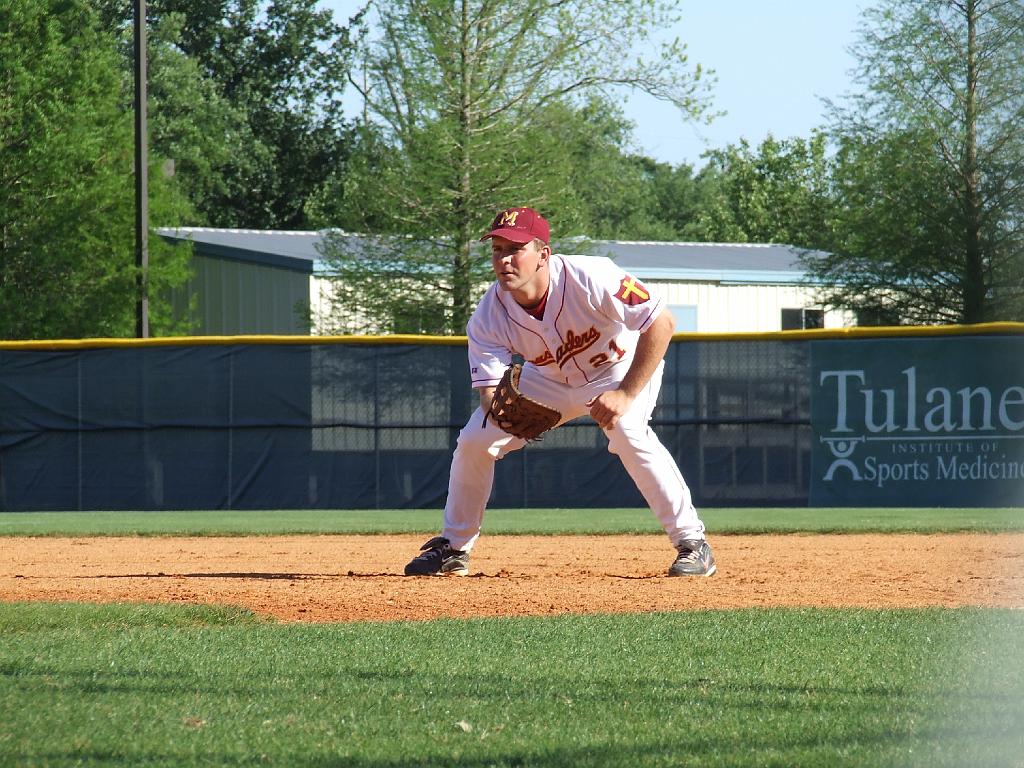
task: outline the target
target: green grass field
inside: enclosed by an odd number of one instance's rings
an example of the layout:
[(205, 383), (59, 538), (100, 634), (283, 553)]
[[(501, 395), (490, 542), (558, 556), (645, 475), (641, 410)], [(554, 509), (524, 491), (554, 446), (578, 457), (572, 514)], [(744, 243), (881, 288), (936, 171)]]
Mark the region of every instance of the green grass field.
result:
[(286, 625), (262, 623), (241, 612), (209, 609), (16, 604), (0, 607), (0, 761), (5, 765), (238, 766), (703, 766), (1017, 766), (1023, 754), (1024, 678), (1021, 665), (1024, 618), (1019, 612), (970, 610), (874, 611), (774, 610), (353, 625)]
[[(767, 609), (544, 618), (313, 625), (266, 622), (240, 609), (212, 607), (0, 603), (0, 766), (352, 766), (363, 768), (414, 766), (982, 766), (1024, 766), (1024, 610), (873, 610)], [(114, 535), (432, 532), (439, 522), (438, 512), (377, 512), (0, 513), (2, 535)], [(709, 510), (702, 514), (711, 532), (1024, 530), (1024, 510), (762, 510)], [(487, 514), (487, 533), (656, 532), (656, 523), (644, 510), (497, 510)]]
[[(108, 535), (223, 535), (435, 533), (442, 519), (438, 510), (220, 510), (214, 511), (122, 512), (42, 512), (0, 513), (0, 535), (69, 536)], [(1024, 508), (712, 508), (700, 511), (710, 534), (744, 533), (847, 532), (883, 532), (1024, 531)], [(605, 534), (660, 533), (660, 527), (650, 511), (638, 509), (497, 509), (486, 512), (485, 532), (489, 534)]]

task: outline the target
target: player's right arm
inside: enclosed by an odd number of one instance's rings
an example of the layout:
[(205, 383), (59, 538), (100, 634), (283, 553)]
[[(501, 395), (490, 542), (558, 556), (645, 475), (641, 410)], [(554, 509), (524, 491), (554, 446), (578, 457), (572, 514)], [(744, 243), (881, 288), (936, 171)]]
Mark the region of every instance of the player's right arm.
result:
[(481, 406), (486, 412), (489, 408), (492, 395), (511, 360), (512, 356), (507, 337), (502, 331), (495, 317), (494, 307), (492, 303), (492, 289), (483, 298), (467, 324), (468, 351), (471, 385), (478, 392)]
[(590, 416), (604, 429), (611, 429), (628, 410), (642, 389), (648, 384), (657, 368), (663, 360), (675, 329), (675, 322), (669, 310), (663, 308), (654, 321), (640, 336), (629, 368), (617, 388), (603, 392), (592, 401)]

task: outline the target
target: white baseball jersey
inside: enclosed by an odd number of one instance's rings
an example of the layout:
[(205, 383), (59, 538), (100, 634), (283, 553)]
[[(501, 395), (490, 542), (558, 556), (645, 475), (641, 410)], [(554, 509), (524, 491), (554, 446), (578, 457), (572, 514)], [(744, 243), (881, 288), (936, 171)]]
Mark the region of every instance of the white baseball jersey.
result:
[(628, 368), (640, 334), (648, 328), (662, 310), (663, 300), (606, 257), (552, 254), (548, 262), (550, 281), (543, 318), (538, 320), (521, 307), (496, 283), (487, 291), (468, 323), (469, 357), (472, 386), (477, 388), (497, 385), (513, 354), (519, 354), (548, 379), (578, 387), (612, 375), (620, 379)]

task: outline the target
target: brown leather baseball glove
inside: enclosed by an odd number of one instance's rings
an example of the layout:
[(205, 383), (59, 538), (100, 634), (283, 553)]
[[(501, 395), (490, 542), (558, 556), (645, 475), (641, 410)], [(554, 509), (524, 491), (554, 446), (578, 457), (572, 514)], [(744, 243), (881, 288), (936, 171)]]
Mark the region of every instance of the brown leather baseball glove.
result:
[(490, 417), (505, 431), (517, 437), (529, 440), (536, 440), (545, 432), (555, 426), (561, 419), (560, 412), (523, 394), (519, 389), (519, 381), (523, 365), (516, 363), (507, 368), (493, 395), (489, 410)]

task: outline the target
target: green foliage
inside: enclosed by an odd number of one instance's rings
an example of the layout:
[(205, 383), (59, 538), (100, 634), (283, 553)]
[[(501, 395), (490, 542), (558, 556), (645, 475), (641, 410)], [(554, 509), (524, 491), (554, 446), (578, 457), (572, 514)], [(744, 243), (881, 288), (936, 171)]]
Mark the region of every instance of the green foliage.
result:
[[(315, 190), (306, 203), (306, 214), (312, 226), (319, 228), (336, 228), (344, 232), (375, 233), (379, 235), (402, 233), (391, 231), (395, 224), (390, 213), (388, 191), (385, 184), (377, 183), (377, 179), (390, 178), (396, 175), (399, 162), (393, 148), (389, 145), (379, 127), (363, 122), (353, 131), (350, 153), (343, 166), (335, 169), (327, 180)], [(332, 255), (342, 259), (345, 255), (339, 244)]]
[(783, 140), (767, 137), (754, 152), (745, 140), (709, 154), (707, 166), (699, 173), (698, 181), (704, 196), (697, 214), (683, 229), (689, 239), (713, 242), (783, 243), (801, 248), (822, 248), (830, 245), (830, 234), (833, 228), (833, 200), (825, 133), (816, 131), (808, 141), (798, 138)]
[(191, 608), (148, 608), (0, 605), (0, 717), (3, 754), (18, 764), (275, 765), (422, 766), (670, 766), (705, 765), (960, 766), (968, 753), (974, 766), (1009, 766), (1020, 756), (1024, 692), (1021, 640), (1024, 618), (1014, 611), (952, 610), (757, 610), (491, 620), (337, 625), (273, 625), (227, 615), (196, 617)]
[[(452, 327), (454, 294), (448, 262), (458, 255), (427, 226), (413, 224), (394, 213), (390, 195), (415, 171), (402, 155), (389, 149), (380, 130), (365, 125), (343, 174), (336, 177), (310, 206), (313, 221), (321, 225), (333, 224), (342, 230), (326, 237), (335, 293), (329, 316), (319, 318), (319, 326), (335, 333), (448, 333)], [(523, 141), (541, 161), (537, 165), (547, 178), (563, 185), (556, 212), (561, 237), (670, 240), (679, 233), (661, 219), (686, 216), (686, 209), (671, 185), (681, 179), (694, 185), (687, 166), (676, 172), (670, 166), (624, 153), (632, 129), (619, 110), (596, 97), (579, 106), (557, 101), (536, 117), (534, 125), (523, 128)], [(473, 243), (468, 263), (471, 304), (478, 300), (480, 291), (492, 278), (487, 250)], [(392, 232), (394, 237), (354, 238), (345, 232)], [(420, 232), (417, 238), (407, 236), (412, 228)], [(540, 193), (552, 200), (553, 191)], [(586, 248), (581, 242), (571, 247)]]
[(640, 158), (652, 188), (655, 199), (655, 219), (672, 232), (671, 240), (694, 239), (694, 226), (700, 211), (708, 207), (708, 185), (704, 184), (699, 176), (695, 177), (691, 166), (684, 164), (676, 166)]
[(679, 234), (678, 220), (692, 210), (692, 204), (687, 198), (687, 180), (692, 184), (689, 165), (678, 169), (629, 152), (633, 127), (616, 103), (594, 96), (578, 106), (567, 103), (554, 104), (545, 110), (536, 143), (549, 142), (555, 147), (547, 164), (547, 174), (551, 180), (560, 180), (564, 187), (563, 198), (557, 209), (561, 234), (597, 239), (640, 240), (674, 240)]
[[(621, 107), (621, 89), (638, 89), (676, 104), (683, 120), (706, 117), (707, 79), (676, 41), (658, 49), (652, 41), (675, 19), (675, 4), (652, 0), (605, 3), (522, 0), (503, 6), (474, 0), (456, 6), (444, 0), (387, 0), (341, 24), (307, 0), (149, 0), (149, 90), (151, 221), (170, 226), (189, 218), (214, 226), (273, 228), (333, 227), (374, 236), (329, 239), (324, 255), (336, 276), (332, 318), (337, 332), (460, 333), (490, 275), (487, 251), (475, 241), (496, 211), (510, 205), (534, 205), (550, 218), (557, 238), (781, 242), (810, 250), (803, 262), (825, 305), (855, 310), (862, 324), (947, 323), (1024, 318), (1024, 8), (1000, 1), (882, 0), (866, 12), (856, 53), (862, 92), (832, 112), (832, 126), (807, 138), (767, 139), (755, 148), (744, 141), (711, 153), (699, 174), (637, 155)], [(13, 0), (0, 11), (0, 66), (6, 87), (0, 93), (0, 337), (123, 336), (133, 332), (135, 282), (131, 172), (131, 0)], [(180, 331), (163, 296), (187, 279), (187, 252), (151, 238), (150, 292), (154, 333)], [(348, 78), (364, 96), (364, 115), (353, 125), (342, 116), (341, 94)]]
[[(568, 154), (596, 140), (604, 147), (607, 123), (595, 128), (576, 116), (567, 123), (557, 120), (605, 89), (620, 85), (640, 89), (676, 104), (686, 115), (695, 116), (703, 109), (700, 68), (690, 71), (683, 49), (676, 43), (634, 59), (624, 59), (672, 17), (668, 4), (647, 0), (597, 4), (581, 1), (525, 0), (509, 5), (473, 1), (454, 6), (444, 0), (394, 0), (376, 4), (380, 35), (360, 51), (362, 71), (354, 81), (365, 101), (364, 146), (375, 150), (369, 162), (340, 170), (330, 186), (345, 190), (340, 199), (375, 206), (369, 214), (382, 226), (377, 232), (401, 236), (381, 246), (387, 252), (363, 262), (336, 240), (324, 253), (337, 264), (340, 309), (350, 315), (368, 311), (394, 315), (422, 288), (437, 292), (437, 303), (420, 306), (449, 333), (461, 333), (487, 276), (487, 254), (474, 243), (498, 210), (513, 205), (531, 205), (550, 217), (557, 235), (569, 235), (574, 218), (582, 222), (570, 174), (559, 174)], [(377, 269), (387, 258), (409, 266), (407, 275)], [(317, 199), (319, 216), (331, 216), (330, 191)], [(400, 281), (395, 290), (372, 293), (383, 280)], [(368, 304), (369, 294), (389, 305)]]
[[(350, 139), (340, 103), (352, 51), (349, 28), (335, 23), (329, 10), (320, 10), (305, 0), (278, 0), (270, 4), (257, 0), (150, 0), (150, 103), (154, 150), (175, 161), (179, 181), (207, 226), (300, 229), (308, 227), (305, 209), (309, 198), (347, 155)], [(108, 24), (119, 29), (126, 40), (131, 40), (132, 5), (124, 0), (98, 0), (99, 7)], [(131, 48), (125, 45), (126, 66), (131, 64)]]
[(823, 292), (825, 302), (854, 309), (864, 316), (885, 323), (963, 323), (1024, 319), (1024, 138), (1018, 128), (1024, 118), (1024, 6), (999, 0), (972, 0), (960, 4), (931, 0), (885, 0), (866, 12), (855, 51), (858, 61), (857, 81), (866, 89), (844, 108), (833, 109), (833, 133), (839, 144), (837, 196), (843, 211), (833, 259), (806, 262), (813, 275), (836, 288)]
[(173, 162), (174, 180), (193, 204), (200, 223), (212, 225), (229, 225), (236, 220), (233, 208), (225, 211), (220, 204), (225, 200), (245, 201), (250, 193), (251, 180), (259, 178), (273, 166), (273, 152), (254, 135), (244, 108), (229, 101), (221, 92), (217, 82), (203, 72), (199, 62), (180, 49), (184, 23), (181, 13), (171, 13), (155, 19), (149, 34), (148, 82), (150, 141), (154, 150)]
[[(87, 3), (70, 0), (13, 0), (0, 9), (0, 159), (0, 337), (12, 339), (111, 337), (134, 335), (136, 296), (134, 221), (133, 130), (131, 114), (121, 108), (123, 82), (114, 40), (103, 31)], [(153, 333), (170, 331), (170, 308), (162, 298), (165, 291), (187, 279), (187, 254), (151, 240), (148, 278)], [(187, 209), (159, 175), (152, 172), (151, 205), (154, 216), (173, 223)]]
[(837, 154), (833, 178), (842, 198), (837, 210), (837, 237), (829, 255), (804, 259), (812, 273), (830, 288), (822, 292), (825, 304), (856, 309), (859, 325), (882, 325), (956, 323), (963, 319), (962, 272), (965, 263), (953, 253), (962, 253), (962, 223), (956, 199), (949, 195), (945, 168), (931, 153), (934, 137), (913, 132), (891, 133), (878, 142), (854, 135), (843, 139)]

